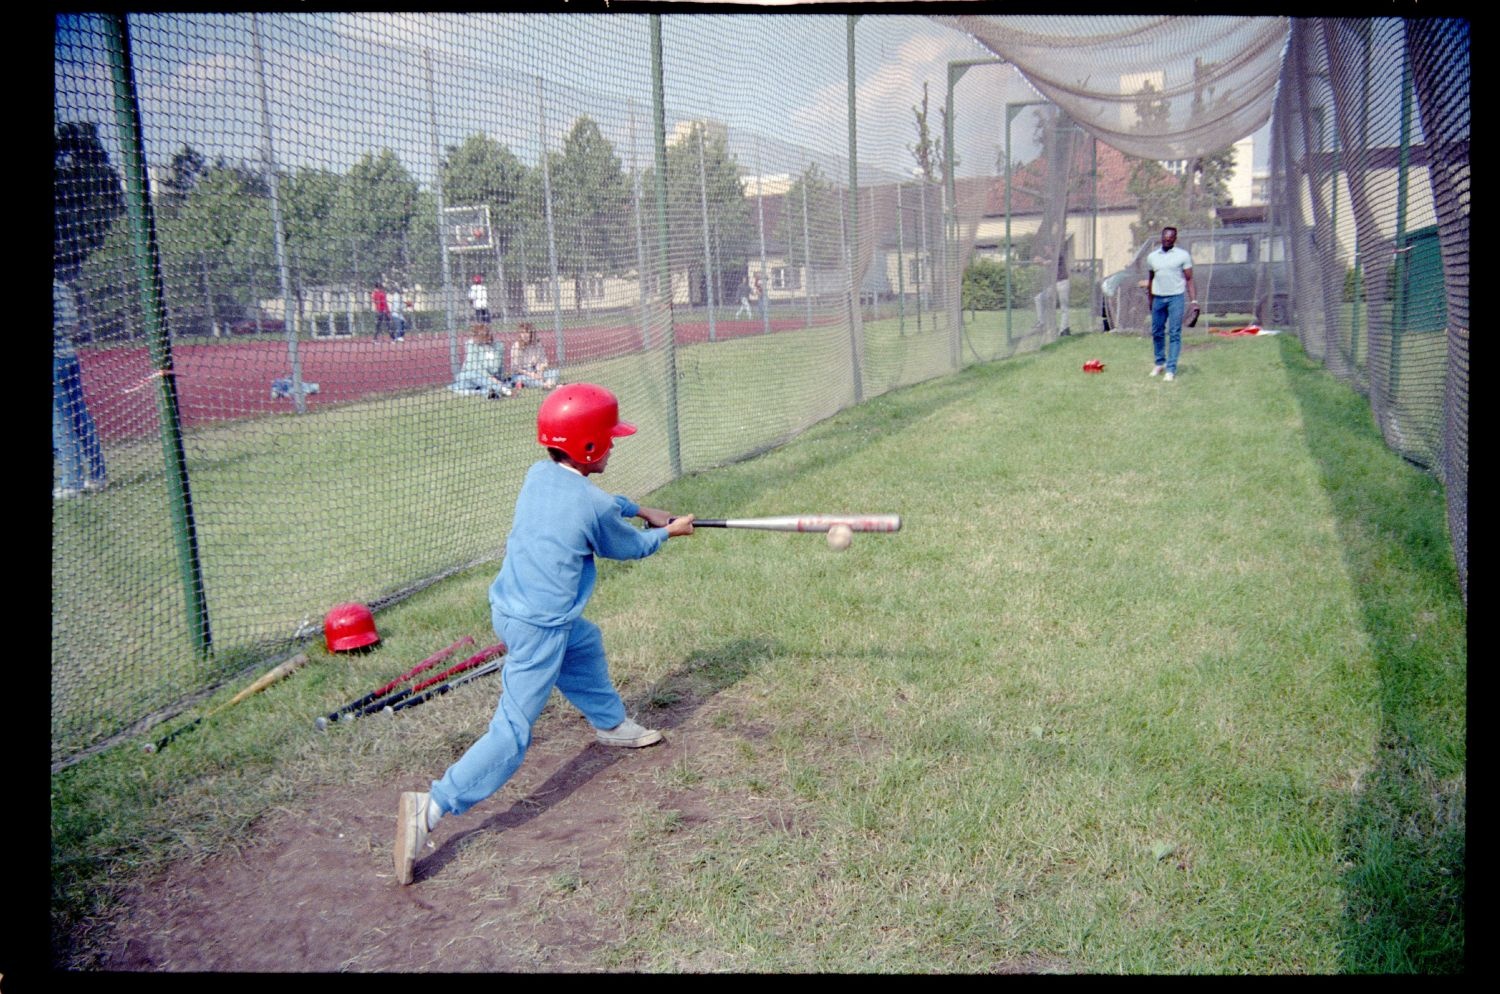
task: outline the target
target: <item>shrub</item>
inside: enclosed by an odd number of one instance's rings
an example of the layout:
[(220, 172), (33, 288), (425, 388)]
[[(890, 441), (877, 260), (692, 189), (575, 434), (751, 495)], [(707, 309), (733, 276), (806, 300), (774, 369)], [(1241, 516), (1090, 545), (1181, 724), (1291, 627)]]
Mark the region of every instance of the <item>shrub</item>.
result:
[(1029, 306), (1039, 287), (1040, 269), (1033, 264), (1013, 264), (1010, 271), (1011, 297), (1007, 300), (1006, 281), (1006, 268), (1003, 262), (990, 259), (977, 259), (965, 270), (962, 287), (962, 307), (966, 310), (999, 310), (1009, 306)]

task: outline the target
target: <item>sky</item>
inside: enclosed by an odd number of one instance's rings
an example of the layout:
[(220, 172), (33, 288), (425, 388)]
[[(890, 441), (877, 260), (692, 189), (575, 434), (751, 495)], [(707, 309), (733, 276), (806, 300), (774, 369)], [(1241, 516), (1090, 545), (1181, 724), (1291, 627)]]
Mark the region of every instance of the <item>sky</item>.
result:
[[(268, 129), (279, 167), (313, 166), (343, 172), (367, 152), (389, 146), (423, 185), (432, 181), (435, 151), (482, 130), (534, 165), (543, 134), (554, 152), (578, 114), (597, 119), (627, 168), (652, 163), (650, 33), (647, 15), (423, 14), (326, 13), (257, 14), (258, 56), (249, 14), (132, 14), (129, 20), (148, 161), (161, 164), (186, 142), (209, 156), (254, 161), (262, 156)], [(746, 170), (767, 175), (798, 171), (813, 157), (839, 179), (847, 175), (847, 20), (844, 15), (762, 14), (687, 14), (662, 17), (666, 124), (704, 116), (728, 124), (732, 147)], [(994, 57), (967, 34), (918, 15), (865, 15), (856, 22), (857, 121), (862, 182), (912, 174), (915, 111), (926, 81), (933, 138), (940, 138), (949, 62)], [(962, 176), (998, 171), (1005, 103), (1038, 100), (1036, 92), (1011, 68), (979, 66), (964, 73), (956, 89), (955, 142)], [(59, 119), (113, 120), (98, 18), (61, 16), (55, 44), (55, 112)], [(1035, 156), (1033, 130), (1018, 123), (1010, 133), (1018, 162)], [(1269, 160), (1269, 127), (1256, 134), (1256, 167)], [(112, 156), (119, 155), (113, 127), (105, 129)]]
[[(536, 161), (543, 114), (553, 150), (578, 113), (593, 113), (612, 139), (649, 155), (652, 86), (648, 19), (643, 15), (282, 15), (259, 15), (260, 57), (255, 52), (249, 15), (131, 15), (130, 29), (149, 160), (164, 161), (185, 142), (211, 155), (259, 158), (268, 117), (278, 164), (345, 169), (368, 148), (391, 147), (423, 183), (432, 175), (434, 116), (439, 146), (456, 143), (477, 129), (488, 132), (530, 163)], [(844, 154), (847, 113), (845, 18), (840, 15), (783, 17), (692, 15), (662, 18), (667, 128), (683, 118), (709, 116), (770, 145), (801, 145)], [(869, 157), (877, 163), (912, 139), (909, 104), (921, 99), (917, 75), (930, 76), (940, 103), (945, 61), (977, 54), (972, 40), (920, 18), (901, 18), (912, 37), (889, 41), (891, 48), (863, 43), (858, 68), (861, 115), (872, 125), (883, 112), (901, 118), (900, 141), (882, 140), (872, 127)], [(58, 115), (108, 119), (111, 92), (95, 18), (60, 21), (56, 65)], [(886, 41), (892, 24), (860, 31)], [(425, 59), (434, 67), (434, 86), (426, 85)]]

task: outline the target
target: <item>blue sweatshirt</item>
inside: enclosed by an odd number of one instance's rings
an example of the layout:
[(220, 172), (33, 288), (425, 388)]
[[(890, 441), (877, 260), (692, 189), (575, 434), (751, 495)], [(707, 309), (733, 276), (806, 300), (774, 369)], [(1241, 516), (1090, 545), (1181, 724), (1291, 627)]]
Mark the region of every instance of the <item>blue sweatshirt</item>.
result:
[(488, 591), (495, 621), (504, 615), (539, 627), (557, 627), (571, 623), (581, 615), (596, 583), (595, 555), (618, 560), (641, 559), (655, 552), (668, 537), (665, 528), (640, 529), (629, 521), (639, 513), (639, 506), (624, 496), (611, 496), (579, 474), (549, 459), (534, 464), (526, 475), (518, 499), (501, 569)]

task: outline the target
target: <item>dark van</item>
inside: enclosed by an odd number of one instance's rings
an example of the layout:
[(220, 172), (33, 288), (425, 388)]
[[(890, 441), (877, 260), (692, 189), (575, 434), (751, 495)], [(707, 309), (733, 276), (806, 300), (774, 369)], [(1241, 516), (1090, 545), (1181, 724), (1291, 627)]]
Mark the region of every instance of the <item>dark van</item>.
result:
[[(1290, 316), (1289, 275), (1285, 238), (1263, 222), (1200, 230), (1180, 229), (1176, 245), (1189, 251), (1194, 258), (1193, 275), (1200, 310), (1204, 315), (1251, 314), (1261, 326), (1272, 327), (1284, 324)], [(1147, 278), (1146, 257), (1160, 245), (1159, 235), (1139, 247), (1129, 268), (1110, 274), (1101, 282), (1104, 328), (1150, 328), (1146, 294), (1142, 285)]]

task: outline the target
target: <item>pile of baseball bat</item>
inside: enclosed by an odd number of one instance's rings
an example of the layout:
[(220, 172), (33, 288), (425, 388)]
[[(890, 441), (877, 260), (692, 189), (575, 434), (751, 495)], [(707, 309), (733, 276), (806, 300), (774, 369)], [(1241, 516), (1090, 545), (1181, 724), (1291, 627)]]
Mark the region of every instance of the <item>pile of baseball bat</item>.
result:
[[(383, 712), (392, 713), (416, 706), (463, 684), (500, 671), (506, 647), (502, 642), (489, 646), (437, 674), (404, 687), (406, 683), (456, 653), (459, 649), (475, 644), (474, 636), (466, 636), (431, 656), (394, 680), (329, 714), (316, 717), (315, 726), (323, 730), (331, 723)], [(308, 662), (308, 656), (300, 653), (264, 674), (229, 700), (155, 741), (146, 743), (141, 749), (150, 755), (165, 748), (177, 738), (199, 727), (208, 719), (258, 693), (297, 670)]]
[(346, 721), (382, 712), (394, 713), (421, 704), (456, 687), (499, 671), (503, 664), (499, 658), (507, 651), (503, 642), (489, 646), (437, 674), (403, 687), (407, 683), (467, 645), (475, 643), (473, 636), (466, 636), (451, 645), (427, 658), (385, 685), (344, 705), (335, 711), (315, 718), (315, 724), (320, 730), (335, 722)]

